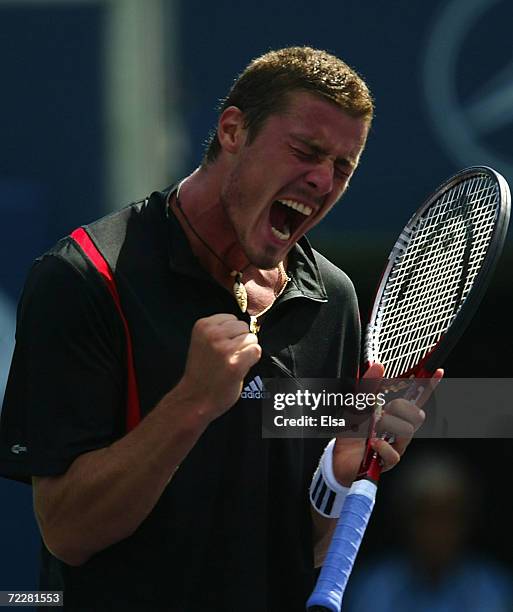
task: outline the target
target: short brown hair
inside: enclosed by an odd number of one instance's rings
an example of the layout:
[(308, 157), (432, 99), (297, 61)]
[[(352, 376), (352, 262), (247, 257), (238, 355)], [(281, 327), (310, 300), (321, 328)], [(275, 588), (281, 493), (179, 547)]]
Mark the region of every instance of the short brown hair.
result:
[[(282, 112), (287, 108), (288, 93), (299, 90), (307, 91), (327, 99), (340, 107), (351, 116), (372, 121), (374, 107), (371, 94), (363, 79), (342, 60), (324, 51), (307, 47), (291, 47), (269, 52), (253, 60), (237, 78), (226, 98), (222, 102), (219, 110), (221, 114), (228, 106), (237, 106), (245, 115), (245, 127), (248, 131), (248, 142), (253, 141), (263, 123), (270, 115)], [(217, 134), (214, 130), (207, 141), (203, 164), (208, 164), (216, 159), (221, 149)]]

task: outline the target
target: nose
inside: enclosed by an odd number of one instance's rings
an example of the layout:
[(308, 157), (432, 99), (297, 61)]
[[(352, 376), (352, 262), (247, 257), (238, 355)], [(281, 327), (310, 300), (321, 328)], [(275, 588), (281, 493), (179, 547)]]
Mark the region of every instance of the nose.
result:
[(309, 170), (305, 177), (306, 182), (315, 190), (316, 194), (324, 196), (332, 191), (334, 186), (334, 168), (332, 162), (329, 160), (323, 160), (316, 164), (315, 167)]

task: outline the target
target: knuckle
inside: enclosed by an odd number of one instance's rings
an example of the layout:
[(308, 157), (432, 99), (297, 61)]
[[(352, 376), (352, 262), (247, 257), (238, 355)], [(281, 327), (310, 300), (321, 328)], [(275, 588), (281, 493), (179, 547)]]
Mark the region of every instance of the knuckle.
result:
[(384, 452), (385, 456), (384, 459), (389, 467), (393, 466), (399, 462), (400, 458), (400, 454), (394, 447), (390, 446), (387, 449), (388, 452)]
[(414, 426), (410, 423), (405, 423), (404, 426), (404, 431), (403, 435), (409, 438), (413, 437), (415, 430)]
[(207, 318), (201, 318), (197, 320), (193, 326), (193, 332), (199, 333), (203, 333), (210, 328), (210, 324)]
[(253, 344), (258, 345), (258, 339), (256, 335), (254, 333), (248, 332), (246, 335), (245, 339), (244, 339), (246, 344)]
[(247, 322), (243, 321), (237, 321), (236, 326), (237, 331), (241, 331), (239, 332), (242, 333), (249, 332), (249, 325)]
[(218, 349), (226, 343), (225, 336), (222, 330), (217, 326), (207, 326), (204, 331), (204, 337), (214, 348)]
[(380, 422), (377, 429), (380, 434), (391, 434), (397, 437), (402, 436), (400, 437), (410, 438), (414, 435), (415, 429), (414, 425), (407, 421), (394, 417), (388, 418), (384, 417)]
[(240, 368), (240, 360), (238, 359), (238, 355), (234, 354), (226, 355), (226, 359), (224, 365), (225, 370), (228, 375), (238, 375)]
[(405, 439), (410, 439), (413, 437), (415, 430), (412, 424), (405, 421), (401, 421), (403, 422), (398, 423), (395, 429), (394, 433), (398, 440)]
[(248, 359), (251, 365), (255, 364), (256, 362), (260, 360), (262, 354), (262, 350), (260, 346), (258, 345), (254, 345), (251, 352), (248, 355)]
[(413, 404), (410, 401), (403, 398), (397, 398), (390, 401), (387, 405), (387, 412), (393, 413), (400, 412), (404, 410), (408, 410)]
[(230, 342), (223, 338), (216, 337), (212, 339), (211, 347), (214, 353), (218, 359), (227, 364), (233, 359), (234, 355)]

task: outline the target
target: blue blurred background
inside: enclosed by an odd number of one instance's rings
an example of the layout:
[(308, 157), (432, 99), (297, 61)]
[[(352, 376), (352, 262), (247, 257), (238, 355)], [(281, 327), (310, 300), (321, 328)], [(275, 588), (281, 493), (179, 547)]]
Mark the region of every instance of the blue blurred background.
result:
[[(396, 233), (425, 197), (443, 180), (462, 167), (477, 164), (492, 165), (513, 183), (513, 47), (510, 34), (513, 4), (505, 0), (434, 0), (427, 2), (404, 0), (341, 0), (318, 4), (304, 0), (250, 3), (195, 0), (0, 0), (0, 143), (0, 392), (2, 396), (13, 344), (16, 303), (32, 259), (72, 229), (176, 180), (198, 164), (204, 141), (216, 122), (216, 107), (235, 77), (253, 57), (271, 48), (306, 44), (324, 48), (342, 57), (365, 77), (376, 98), (376, 117), (362, 164), (342, 202), (312, 235), (313, 243), (349, 272), (356, 284), (365, 320), (382, 265)], [(513, 362), (510, 317), (512, 298), (510, 278), (511, 238), (481, 311), (446, 366), (451, 376), (511, 377)], [(0, 481), (0, 589), (36, 588), (38, 544), (27, 485)], [(489, 501), (483, 505), (483, 521), (494, 518), (492, 527), (475, 529), (474, 545), (511, 567), (510, 504), (499, 503), (494, 492), (508, 471), (497, 466), (513, 460), (510, 440), (451, 443), (451, 452), (465, 458), (482, 478), (476, 482)], [(372, 556), (381, 544), (377, 535), (365, 543), (361, 557)], [(377, 516), (375, 529), (386, 529), (385, 517)]]

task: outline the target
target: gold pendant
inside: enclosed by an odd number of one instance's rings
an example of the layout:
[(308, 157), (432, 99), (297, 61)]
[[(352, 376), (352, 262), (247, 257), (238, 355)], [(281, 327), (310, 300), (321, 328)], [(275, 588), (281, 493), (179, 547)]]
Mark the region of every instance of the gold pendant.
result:
[(258, 322), (258, 317), (256, 316), (251, 316), (250, 327), (250, 332), (256, 335), (258, 334), (260, 330), (260, 326)]
[(238, 304), (242, 312), (245, 313), (247, 309), (248, 302), (248, 298), (246, 289), (244, 285), (241, 281), (242, 276), (239, 272), (236, 276), (235, 281), (233, 287), (233, 293)]

